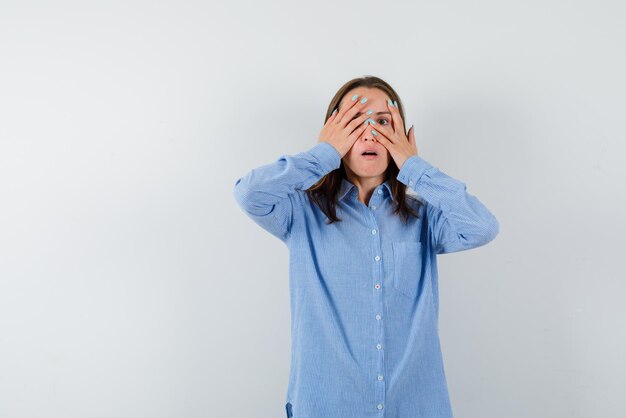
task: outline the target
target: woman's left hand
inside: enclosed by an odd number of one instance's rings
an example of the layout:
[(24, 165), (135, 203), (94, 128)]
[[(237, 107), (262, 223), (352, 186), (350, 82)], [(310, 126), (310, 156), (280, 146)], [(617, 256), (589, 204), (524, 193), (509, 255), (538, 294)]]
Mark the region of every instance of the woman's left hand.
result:
[(399, 170), (407, 159), (414, 155), (418, 155), (418, 151), (416, 145), (413, 126), (409, 129), (408, 136), (404, 134), (403, 123), (401, 115), (398, 108), (391, 104), (388, 100), (387, 105), (392, 115), (393, 125), (384, 125), (378, 124), (374, 125), (370, 125), (370, 130), (374, 130), (377, 134), (373, 134), (376, 141), (377, 141), (386, 148), (395, 162)]

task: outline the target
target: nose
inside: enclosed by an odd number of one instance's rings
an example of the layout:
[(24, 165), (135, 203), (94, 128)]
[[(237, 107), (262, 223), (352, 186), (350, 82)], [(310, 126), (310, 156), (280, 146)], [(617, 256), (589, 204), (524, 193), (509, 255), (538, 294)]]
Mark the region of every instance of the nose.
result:
[(375, 142), (374, 137), (369, 129), (366, 129), (363, 133), (361, 137), (364, 141), (366, 141)]

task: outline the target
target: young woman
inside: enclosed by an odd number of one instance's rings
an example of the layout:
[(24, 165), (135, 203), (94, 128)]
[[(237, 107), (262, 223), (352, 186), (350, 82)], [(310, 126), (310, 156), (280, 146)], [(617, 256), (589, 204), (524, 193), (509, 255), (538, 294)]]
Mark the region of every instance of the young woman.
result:
[[(239, 205), (252, 220), (286, 244), (290, 255), (291, 330), (292, 344), (291, 368), (286, 396), (286, 417), (305, 418), (361, 418), (368, 417), (411, 418), (415, 417), (448, 418), (452, 416), (438, 333), (439, 300), (436, 255), (471, 249), (487, 244), (499, 233), (499, 224), (493, 214), (474, 196), (466, 192), (466, 185), (442, 172), (418, 155), (413, 126), (406, 135), (403, 110), (399, 97), (389, 84), (376, 77), (364, 77), (349, 81), (339, 89), (329, 106), (317, 144), (307, 151), (292, 155), (282, 155), (275, 162), (255, 168), (235, 182), (234, 195)], [(406, 194), (407, 187), (417, 194)]]

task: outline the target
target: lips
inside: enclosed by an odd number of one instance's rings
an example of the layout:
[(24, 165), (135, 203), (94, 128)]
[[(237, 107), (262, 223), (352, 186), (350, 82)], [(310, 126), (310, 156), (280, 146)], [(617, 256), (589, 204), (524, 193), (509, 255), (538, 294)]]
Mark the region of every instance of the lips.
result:
[(377, 152), (375, 150), (371, 149), (367, 149), (362, 152), (363, 157), (364, 156), (371, 155), (377, 155)]

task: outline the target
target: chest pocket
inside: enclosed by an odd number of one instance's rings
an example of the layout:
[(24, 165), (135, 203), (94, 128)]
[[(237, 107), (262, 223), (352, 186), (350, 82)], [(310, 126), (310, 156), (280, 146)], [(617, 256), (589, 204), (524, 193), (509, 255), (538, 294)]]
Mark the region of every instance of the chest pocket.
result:
[(417, 297), (419, 283), (422, 272), (423, 260), (422, 262), (423, 251), (421, 243), (417, 242), (392, 242), (393, 260), (393, 285), (395, 289), (406, 296), (413, 298)]

